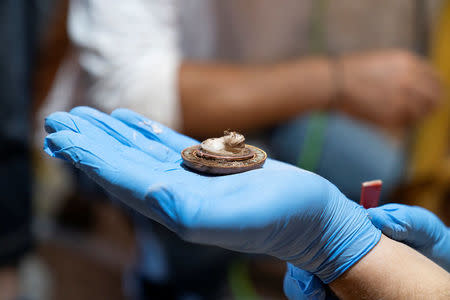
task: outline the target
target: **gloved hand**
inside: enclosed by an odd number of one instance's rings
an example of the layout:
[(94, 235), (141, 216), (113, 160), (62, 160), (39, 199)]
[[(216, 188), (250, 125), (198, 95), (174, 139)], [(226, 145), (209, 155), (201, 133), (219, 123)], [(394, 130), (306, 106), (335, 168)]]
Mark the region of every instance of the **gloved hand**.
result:
[[(399, 204), (387, 204), (380, 207), (368, 209), (369, 217), (374, 225), (381, 230), (387, 236), (397, 241), (405, 243), (424, 255), (448, 271), (450, 271), (450, 229), (444, 225), (440, 219), (432, 213), (424, 208)], [(289, 299), (335, 299), (327, 294), (324, 287), (318, 278), (312, 274), (288, 264), (288, 269), (285, 276), (284, 283), (284, 289), (285, 293)]]
[(68, 113), (55, 113), (46, 118), (46, 129), (50, 134), (45, 141), (45, 150), (49, 155), (71, 161), (108, 191), (138, 211), (166, 226), (187, 241), (212, 245), (242, 252), (269, 254), (317, 275), (323, 282), (328, 283), (334, 280), (372, 249), (380, 239), (381, 232), (371, 224), (365, 209), (348, 199), (332, 184), (320, 176), (287, 164), (268, 159), (263, 168), (227, 176), (204, 176), (191, 171), (181, 165), (180, 150), (197, 142), (129, 110), (119, 109), (113, 112), (111, 116), (86, 107), (79, 107)]
[(369, 217), (374, 225), (381, 230), (387, 236), (397, 241), (405, 243), (424, 255), (446, 270), (450, 272), (450, 229), (435, 215), (429, 211), (421, 207), (398, 204), (387, 204), (380, 207), (368, 209)]
[(283, 285), (284, 292), (287, 298), (291, 300), (324, 300), (339, 299), (327, 291), (325, 287), (319, 278), (313, 274), (307, 271), (300, 269), (289, 263), (287, 263), (287, 270), (285, 274)]

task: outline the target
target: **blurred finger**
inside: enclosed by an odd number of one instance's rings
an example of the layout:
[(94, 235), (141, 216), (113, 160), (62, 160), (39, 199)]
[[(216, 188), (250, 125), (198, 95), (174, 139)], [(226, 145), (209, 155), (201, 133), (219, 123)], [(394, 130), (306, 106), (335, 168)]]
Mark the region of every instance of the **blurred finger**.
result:
[(116, 109), (111, 114), (111, 116), (123, 122), (132, 128), (142, 133), (145, 137), (159, 142), (179, 153), (185, 148), (199, 143), (198, 141), (178, 133), (171, 129), (155, 121), (150, 120), (139, 114), (127, 109)]
[(439, 73), (433, 67), (433, 66), (426, 62), (422, 62), (419, 66), (420, 70), (418, 72), (419, 74), (423, 74), (423, 77), (427, 79), (428, 82), (432, 88), (438, 90), (442, 88), (442, 79)]
[(425, 90), (421, 92), (416, 86), (411, 88), (407, 88), (404, 94), (404, 99), (402, 100), (406, 102), (405, 109), (405, 119), (407, 124), (413, 124), (417, 122), (424, 117), (430, 111), (431, 105), (430, 95), (427, 95)]
[(417, 75), (417, 87), (420, 93), (427, 97), (431, 104), (431, 108), (440, 102), (442, 98), (443, 89), (442, 86), (442, 80), (438, 73), (434, 70), (432, 66), (424, 62), (418, 66)]

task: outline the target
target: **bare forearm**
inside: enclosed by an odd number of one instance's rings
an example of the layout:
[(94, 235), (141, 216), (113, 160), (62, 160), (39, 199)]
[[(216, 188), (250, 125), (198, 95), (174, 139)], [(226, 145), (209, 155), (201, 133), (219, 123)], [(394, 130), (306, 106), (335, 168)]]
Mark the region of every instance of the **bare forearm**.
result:
[(450, 274), (427, 258), (404, 244), (395, 241), (383, 236), (378, 245), (362, 259), (350, 269), (346, 271), (343, 275), (329, 285), (337, 295), (342, 299), (449, 299), (450, 295)]
[(179, 87), (184, 127), (186, 133), (193, 136), (200, 136), (220, 134), (224, 129), (231, 128), (246, 131), (272, 125), (297, 115), (308, 110), (325, 108), (334, 94), (334, 85), (331, 67), (327, 59), (321, 58), (313, 58), (281, 64), (265, 65), (260, 66), (207, 63), (184, 62), (180, 70)]

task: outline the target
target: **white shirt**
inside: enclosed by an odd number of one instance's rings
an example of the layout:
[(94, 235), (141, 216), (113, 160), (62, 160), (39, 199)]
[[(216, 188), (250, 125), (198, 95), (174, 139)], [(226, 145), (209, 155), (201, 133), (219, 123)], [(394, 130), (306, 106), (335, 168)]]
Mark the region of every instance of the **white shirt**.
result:
[[(69, 16), (69, 34), (77, 50), (61, 69), (42, 116), (54, 111), (81, 104), (94, 106), (108, 113), (118, 107), (127, 107), (179, 130), (182, 124), (178, 91), (178, 69), (183, 59), (207, 61), (219, 60), (240, 63), (273, 62), (301, 56), (308, 52), (308, 33), (313, 0), (139, 0), (71, 0)], [(389, 47), (402, 47), (411, 48), (414, 44), (414, 18), (413, 1), (396, 1), (342, 0), (330, 2), (323, 14), (326, 45), (329, 52), (339, 53), (345, 51)]]

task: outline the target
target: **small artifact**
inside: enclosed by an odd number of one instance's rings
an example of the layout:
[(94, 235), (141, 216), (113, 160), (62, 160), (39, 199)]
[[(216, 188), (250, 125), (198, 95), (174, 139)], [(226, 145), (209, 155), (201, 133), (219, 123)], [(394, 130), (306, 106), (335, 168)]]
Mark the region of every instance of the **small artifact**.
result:
[(223, 136), (219, 138), (210, 138), (197, 145), (186, 148), (181, 153), (183, 160), (183, 164), (192, 169), (204, 173), (219, 175), (224, 175), (244, 172), (262, 167), (268, 155), (262, 150), (253, 146), (245, 144), (245, 136), (236, 132), (225, 131)]

